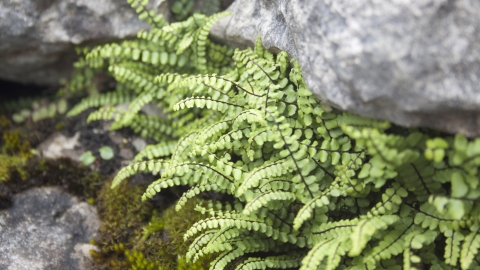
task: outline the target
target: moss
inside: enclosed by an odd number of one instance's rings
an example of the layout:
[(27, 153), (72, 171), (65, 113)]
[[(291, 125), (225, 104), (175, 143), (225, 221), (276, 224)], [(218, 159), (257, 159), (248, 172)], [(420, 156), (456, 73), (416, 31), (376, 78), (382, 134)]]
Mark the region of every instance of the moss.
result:
[(10, 127), (10, 123), (2, 116), (0, 120), (1, 130), (3, 130), (2, 135), (2, 140), (0, 140), (0, 182), (9, 180), (12, 171), (16, 171), (20, 176), (21, 180), (25, 180), (28, 176), (28, 172), (24, 168), (27, 160), (33, 157), (33, 154), (30, 143), (18, 129), (7, 129)]
[[(144, 186), (140, 185), (134, 186), (126, 182), (122, 185), (115, 189), (110, 189), (111, 181), (108, 181), (101, 189), (97, 197), (96, 203), (102, 222), (99, 232), (100, 236), (97, 244), (100, 250), (91, 252), (95, 260), (94, 269), (128, 269), (132, 264), (128, 259), (125, 252), (134, 248), (134, 239), (138, 236), (141, 229), (148, 221), (153, 209), (151, 203), (139, 203), (140, 197), (143, 192)], [(139, 258), (136, 254), (130, 253), (130, 258)]]
[(26, 162), (26, 158), (13, 156), (4, 155), (0, 154), (0, 182), (8, 181), (10, 178), (11, 172), (14, 171), (18, 172), (22, 180), (24, 180), (28, 177), (28, 173), (22, 168), (24, 167)]
[[(105, 181), (106, 177), (92, 171), (86, 167), (78, 164), (68, 159), (63, 158), (55, 160), (49, 160), (37, 158), (32, 158), (14, 170), (10, 170), (10, 180), (6, 182), (0, 182), (0, 201), (9, 202), (13, 195), (30, 188), (44, 186), (59, 186), (63, 188), (67, 191), (77, 196), (86, 200), (96, 198), (99, 188)], [(28, 172), (28, 177), (23, 176), (21, 171)], [(9, 203), (5, 203), (3, 208), (8, 207)], [(0, 159), (0, 165), (4, 163)]]
[(98, 269), (163, 269), (167, 270), (184, 269), (208, 269), (209, 257), (192, 264), (188, 263), (180, 255), (187, 251), (189, 243), (184, 243), (183, 236), (190, 226), (205, 216), (194, 210), (195, 205), (201, 201), (193, 199), (187, 203), (181, 211), (176, 212), (173, 205), (168, 207), (156, 205), (151, 201), (140, 203), (140, 198), (146, 188), (143, 184), (133, 185), (125, 181), (118, 188), (110, 189), (110, 181), (103, 186), (98, 195), (96, 202), (102, 222), (100, 230), (100, 236), (96, 244), (100, 251), (92, 251), (92, 256), (95, 260), (93, 268)]
[(3, 133), (5, 129), (6, 129), (11, 125), (11, 121), (4, 115), (0, 115), (0, 132), (2, 132)]
[(195, 223), (206, 216), (194, 210), (195, 206), (202, 201), (198, 199), (193, 199), (188, 201), (186, 205), (178, 212), (175, 209), (175, 204), (169, 207), (158, 217), (154, 217), (150, 223), (151, 228), (153, 223), (163, 224), (163, 230), (154, 231), (139, 249), (160, 263), (162, 269), (207, 269), (211, 258), (205, 258), (193, 264), (186, 262), (183, 256), (188, 250), (189, 242), (185, 242), (183, 237), (185, 232)]
[(2, 144), (2, 151), (3, 153), (12, 154), (17, 154), (21, 156), (27, 157), (31, 157), (32, 156), (30, 143), (27, 139), (22, 136), (20, 131), (18, 130), (4, 131), (3, 136), (4, 144)]

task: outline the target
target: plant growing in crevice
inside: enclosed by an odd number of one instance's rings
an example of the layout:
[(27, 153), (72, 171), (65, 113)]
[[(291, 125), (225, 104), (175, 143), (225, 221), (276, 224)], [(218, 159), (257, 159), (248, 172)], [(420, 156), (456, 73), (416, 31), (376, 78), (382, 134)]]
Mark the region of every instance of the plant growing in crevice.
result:
[[(340, 112), (325, 105), (308, 90), (302, 77), (300, 67), (283, 52), (275, 55), (265, 50), (258, 39), (254, 50), (235, 50), (232, 63), (228, 59), (232, 50), (213, 43), (207, 38), (209, 28), (222, 14), (209, 17), (195, 15), (183, 22), (159, 27), (139, 34), (139, 39), (95, 48), (80, 62), (88, 67), (106, 70), (119, 82), (117, 91), (89, 97), (75, 107), (69, 114), (74, 115), (87, 108), (108, 105), (92, 113), (88, 120), (113, 120), (112, 129), (128, 127), (158, 142), (138, 154), (135, 162), (121, 170), (113, 180), (112, 188), (119, 186), (124, 179), (141, 172), (149, 172), (160, 176), (147, 189), (142, 198), (146, 201), (162, 190), (180, 185), (189, 187), (176, 204), (178, 211), (196, 195), (211, 191), (228, 195), (232, 202), (200, 203), (195, 209), (210, 216), (194, 224), (185, 234), (185, 239), (193, 239), (185, 258), (194, 262), (205, 256), (215, 256), (210, 269), (372, 269), (417, 269), (478, 268), (478, 248), (480, 244), (479, 188), (480, 139), (469, 140), (461, 135), (434, 139), (414, 128), (405, 134), (396, 133), (388, 122), (367, 119), (345, 112)], [(167, 117), (146, 116), (140, 113), (141, 107), (149, 103), (160, 105)], [(132, 101), (126, 111), (112, 107), (127, 100)]]

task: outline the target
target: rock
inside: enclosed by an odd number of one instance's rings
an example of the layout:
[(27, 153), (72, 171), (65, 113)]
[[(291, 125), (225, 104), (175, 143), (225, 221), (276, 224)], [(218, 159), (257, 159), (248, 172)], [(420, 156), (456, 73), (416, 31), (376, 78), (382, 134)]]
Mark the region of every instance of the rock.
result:
[[(2, 41), (0, 45), (0, 78), (23, 83), (33, 83), (41, 85), (58, 85), (60, 78), (67, 78), (72, 70), (72, 64), (76, 56), (74, 49), (75, 45), (98, 43), (135, 36), (138, 31), (149, 26), (145, 23), (139, 20), (136, 13), (125, 0), (1, 0), (0, 5), (0, 37)], [(168, 18), (169, 10), (167, 0), (156, 0), (151, 2), (153, 8)]]
[(144, 150), (143, 149), (147, 146), (147, 142), (142, 138), (136, 137), (138, 138), (133, 139), (132, 142), (133, 147), (138, 151)]
[(41, 188), (34, 188), (15, 195), (13, 201), (13, 207), (0, 212), (0, 269), (8, 270), (25, 269), (31, 270), (42, 269), (88, 269), (89, 255), (88, 249), (93, 248), (89, 243), (90, 238), (95, 238), (100, 225), (99, 219), (95, 208), (85, 202), (81, 202), (76, 198), (56, 187), (45, 187)]
[(121, 148), (119, 152), (119, 156), (124, 160), (132, 160), (134, 157), (135, 156), (133, 151), (131, 149), (127, 148)]
[(299, 61), (307, 84), (314, 93), (335, 107), (369, 117), (389, 120), (397, 124), (409, 127), (421, 126), (472, 136), (480, 136), (480, 26), (480, 2), (475, 0), (423, 0), (385, 1), (363, 0), (354, 1), (336, 0), (314, 0), (310, 1), (288, 0), (236, 0), (229, 9), (233, 15), (223, 19), (210, 31), (212, 35), (231, 44), (243, 47), (253, 45), (256, 37), (260, 35), (265, 46), (273, 51), (286, 50)]
[(80, 132), (77, 132), (73, 137), (69, 138), (59, 132), (55, 132), (39, 145), (37, 149), (42, 153), (43, 157), (55, 159), (55, 158), (66, 157), (70, 158), (75, 161), (80, 162), (79, 156), (82, 154), (86, 151), (77, 147), (80, 145), (79, 140), (80, 136)]

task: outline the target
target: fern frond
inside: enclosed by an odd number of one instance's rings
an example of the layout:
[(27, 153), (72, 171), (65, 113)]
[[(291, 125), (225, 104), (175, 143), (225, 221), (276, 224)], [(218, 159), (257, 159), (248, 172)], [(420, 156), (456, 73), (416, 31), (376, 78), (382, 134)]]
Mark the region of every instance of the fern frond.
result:
[(145, 158), (148, 160), (156, 159), (162, 157), (167, 157), (172, 155), (174, 149), (177, 144), (177, 141), (166, 141), (168, 142), (163, 142), (153, 145), (148, 145), (142, 150), (134, 157), (134, 161), (140, 162), (141, 161)]
[(319, 196), (314, 198), (304, 205), (299, 211), (293, 223), (293, 227), (295, 230), (299, 230), (301, 226), (302, 226), (304, 222), (312, 217), (314, 209), (316, 208), (320, 208), (326, 206), (330, 203), (328, 196), (329, 195), (323, 195), (323, 194)]
[(89, 114), (89, 115), (87, 119), (87, 123), (92, 122), (90, 121), (109, 120), (117, 120), (121, 118), (125, 113), (123, 110), (117, 109), (113, 107), (108, 106), (99, 109)]
[(422, 262), (422, 258), (414, 253), (414, 250), (418, 250), (425, 246), (426, 246), (433, 242), (438, 234), (436, 231), (432, 231), (412, 230), (405, 238), (405, 246), (403, 255), (404, 257), (404, 269), (417, 269), (416, 267), (411, 265), (419, 264)]
[(479, 226), (475, 225), (471, 227), (472, 231), (466, 236), (462, 246), (460, 254), (461, 260), (461, 261), (460, 265), (462, 269), (468, 269), (470, 266), (477, 253), (479, 248), (480, 248), (480, 236), (479, 231), (480, 233)]
[[(201, 192), (210, 191), (223, 192), (228, 191), (227, 186), (223, 185), (223, 186), (216, 183), (208, 183), (204, 184), (201, 184), (194, 186), (187, 191), (183, 193), (181, 198), (178, 201), (175, 209), (178, 211), (186, 204), (187, 200), (201, 193)], [(195, 179), (191, 182), (197, 183), (195, 182), (200, 182), (199, 180)], [(200, 176), (204, 176), (200, 174), (195, 174), (195, 176), (202, 177)]]
[(163, 160), (148, 160), (150, 161), (145, 161), (131, 164), (121, 169), (119, 173), (115, 177), (112, 183), (111, 189), (117, 186), (125, 179), (135, 174), (145, 172), (151, 172), (155, 174), (158, 173), (168, 165), (168, 162)]
[(148, 3), (148, 0), (127, 0), (127, 1), (135, 11), (139, 14), (139, 19), (144, 20), (148, 23), (158, 28), (165, 26), (167, 24), (163, 18), (164, 17), (160, 14), (156, 14), (154, 10), (147, 10), (146, 7)]
[(163, 173), (162, 178), (150, 184), (143, 196), (142, 195), (143, 200), (150, 198), (160, 191), (162, 189), (176, 185), (185, 185), (188, 183), (192, 184), (199, 184), (194, 182), (196, 178), (192, 178), (184, 177), (181, 179), (185, 181), (179, 181), (179, 178), (173, 176), (184, 176), (187, 174), (192, 175), (195, 171), (198, 175), (200, 173), (204, 175), (210, 181), (214, 182), (220, 187), (225, 186), (226, 191), (231, 188), (233, 181), (230, 177), (217, 169), (208, 165), (200, 163), (190, 162), (186, 163), (181, 163), (169, 166)]
[(191, 148), (192, 143), (198, 134), (195, 130), (194, 132), (189, 133), (184, 136), (178, 140), (178, 142), (173, 152), (171, 160), (172, 160), (172, 165), (179, 163), (186, 159), (188, 153), (187, 150)]
[(231, 14), (228, 12), (222, 12), (211, 16), (207, 19), (203, 25), (198, 31), (195, 37), (197, 41), (195, 48), (195, 59), (196, 67), (201, 73), (208, 72), (208, 68), (206, 56), (207, 52), (207, 42), (210, 29), (216, 21)]
[(332, 239), (337, 238), (343, 235), (350, 235), (353, 230), (359, 222), (358, 218), (350, 220), (342, 220), (335, 222), (330, 222), (319, 224), (319, 226), (314, 226), (312, 229), (312, 234), (315, 241), (321, 241), (327, 239)]
[(351, 243), (348, 241), (338, 241), (339, 240), (336, 241), (330, 245), (330, 250), (326, 261), (325, 270), (332, 270), (337, 269), (341, 261), (342, 257), (350, 247)]
[(251, 257), (247, 259), (241, 263), (237, 265), (236, 270), (242, 270), (265, 269), (281, 269), (298, 268), (301, 262), (301, 258), (305, 255), (302, 253), (298, 254), (294, 254), (275, 256), (268, 256), (263, 258), (259, 257)]
[(448, 230), (444, 232), (446, 239), (445, 254), (444, 252), (445, 263), (452, 266), (456, 266), (460, 255), (460, 242), (464, 240), (464, 235), (460, 232), (455, 231), (451, 230)]
[(475, 219), (463, 219), (459, 220), (453, 219), (446, 213), (439, 213), (434, 206), (427, 202), (423, 204), (419, 207), (418, 211), (415, 216), (414, 220), (415, 224), (420, 225), (424, 228), (429, 228), (430, 230), (434, 230), (438, 228), (440, 232), (444, 232), (450, 229), (457, 230), (462, 227), (471, 226), (477, 223)]
[(253, 187), (258, 187), (262, 179), (274, 178), (282, 176), (288, 172), (292, 169), (290, 163), (284, 160), (280, 160), (269, 164), (264, 165), (253, 171), (245, 177), (245, 181), (238, 187), (237, 192), (238, 196), (242, 195), (249, 189)]
[(110, 106), (129, 102), (134, 99), (134, 95), (130, 93), (116, 92), (108, 92), (103, 94), (92, 95), (85, 98), (73, 108), (68, 112), (67, 116), (75, 116), (79, 114), (89, 108), (102, 106), (106, 105)]
[(291, 241), (296, 238), (289, 238), (287, 233), (279, 231), (278, 229), (272, 226), (253, 218), (249, 218), (242, 216), (236, 215), (229, 218), (221, 218), (215, 217), (206, 219), (198, 222), (193, 225), (185, 234), (185, 238), (191, 237), (191, 236), (208, 228), (210, 229), (219, 228), (229, 228), (234, 227), (238, 229), (247, 229), (252, 231), (259, 232), (269, 237), (274, 240), (278, 240), (285, 243)]
[(223, 270), (228, 264), (229, 263), (239, 257), (243, 256), (245, 253), (242, 249), (238, 248), (237, 249), (226, 251), (220, 254), (211, 264), (210, 270)]
[(402, 187), (397, 183), (393, 183), (391, 188), (387, 188), (382, 195), (382, 201), (377, 203), (367, 214), (367, 216), (375, 216), (379, 215), (392, 214), (397, 212), (400, 206), (403, 202), (402, 198), (408, 197), (408, 192)]
[(178, 131), (173, 128), (172, 121), (164, 118), (150, 115), (140, 114), (135, 114), (132, 118), (130, 122), (125, 124), (125, 126), (129, 127), (136, 133), (143, 137), (152, 138), (158, 141), (163, 141), (174, 138), (178, 138)]
[(314, 270), (319, 268), (319, 266), (323, 261), (327, 255), (331, 245), (334, 240), (332, 239), (328, 239), (319, 242), (313, 246), (313, 247), (309, 252), (303, 259), (302, 261), (302, 265), (299, 270)]
[(203, 253), (201, 252), (201, 248), (205, 246), (214, 237), (217, 232), (217, 230), (211, 230), (205, 232), (196, 238), (189, 247), (187, 254), (186, 252), (186, 257), (187, 261), (191, 261), (195, 262), (199, 257), (203, 256)]
[(144, 91), (157, 93), (156, 96), (157, 98), (161, 98), (163, 93), (160, 87), (152, 82), (154, 77), (153, 75), (141, 71), (136, 67), (128, 67), (125, 65), (118, 64), (116, 65), (110, 65), (109, 70), (115, 78), (119, 81), (126, 83), (130, 83), (135, 92), (140, 93)]
[(385, 235), (381, 241), (371, 250), (366, 254), (362, 261), (369, 262), (374, 264), (383, 260), (389, 259), (393, 256), (397, 255), (403, 252), (406, 237), (413, 227), (412, 228), (413, 223), (409, 225), (401, 224)]
[(348, 254), (350, 256), (358, 256), (363, 250), (368, 242), (377, 231), (384, 230), (389, 226), (395, 223), (399, 220), (399, 217), (395, 215), (385, 215), (383, 216), (378, 216), (367, 219), (360, 220), (358, 224), (355, 227), (350, 237), (352, 242), (352, 246)]
[(174, 110), (179, 110), (187, 108), (192, 108), (195, 106), (199, 108), (206, 108), (224, 113), (229, 109), (236, 111), (244, 107), (242, 105), (238, 105), (227, 101), (229, 97), (225, 96), (222, 100), (215, 100), (211, 98), (205, 97), (191, 97), (183, 100), (174, 105)]
[(135, 98), (130, 104), (127, 111), (125, 113), (122, 118), (115, 120), (110, 127), (112, 130), (121, 128), (122, 127), (126, 126), (131, 123), (130, 122), (136, 115), (141, 109), (143, 106), (153, 100), (154, 96), (152, 92), (144, 92)]
[(295, 200), (296, 198), (295, 194), (294, 194), (290, 192), (276, 191), (278, 192), (268, 191), (270, 192), (263, 193), (258, 195), (257, 197), (250, 201), (246, 205), (243, 211), (243, 214), (247, 215), (247, 216), (254, 212), (255, 212), (262, 207), (268, 207), (267, 205), (270, 203), (276, 204), (280, 203), (276, 201), (285, 202), (291, 202)]

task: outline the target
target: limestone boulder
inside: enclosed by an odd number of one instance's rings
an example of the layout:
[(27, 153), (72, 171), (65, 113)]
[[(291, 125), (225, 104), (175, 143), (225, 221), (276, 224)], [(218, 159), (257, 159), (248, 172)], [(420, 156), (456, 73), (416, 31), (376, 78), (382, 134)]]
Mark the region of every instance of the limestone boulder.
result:
[[(140, 29), (144, 29), (149, 26), (138, 19), (135, 12), (125, 0), (1, 0), (0, 5), (0, 79), (24, 83), (53, 86), (58, 85), (60, 78), (67, 78), (72, 70), (72, 64), (76, 57), (74, 48), (78, 45), (95, 44), (135, 36)], [(150, 1), (153, 8), (167, 17), (169, 16), (168, 2), (164, 0)]]
[(429, 127), (452, 133), (461, 133), (471, 136), (480, 136), (480, 0), (399, 0), (389, 1), (367, 0), (237, 0), (228, 8), (233, 14), (214, 25), (211, 35), (239, 47), (252, 46), (257, 36), (261, 36), (264, 45), (272, 51), (285, 50), (299, 61), (307, 84), (314, 93), (335, 107), (369, 117), (388, 120), (400, 125), (410, 127)]
[(44, 187), (40, 188), (33, 188), (15, 195), (13, 199), (13, 204), (10, 208), (0, 211), (0, 263), (0, 269), (11, 270), (27, 269), (34, 270), (91, 269), (88, 263), (92, 260), (89, 250), (97, 248), (88, 241), (96, 237), (100, 224), (99, 218), (96, 209), (87, 203), (80, 201), (75, 197), (56, 187)]

